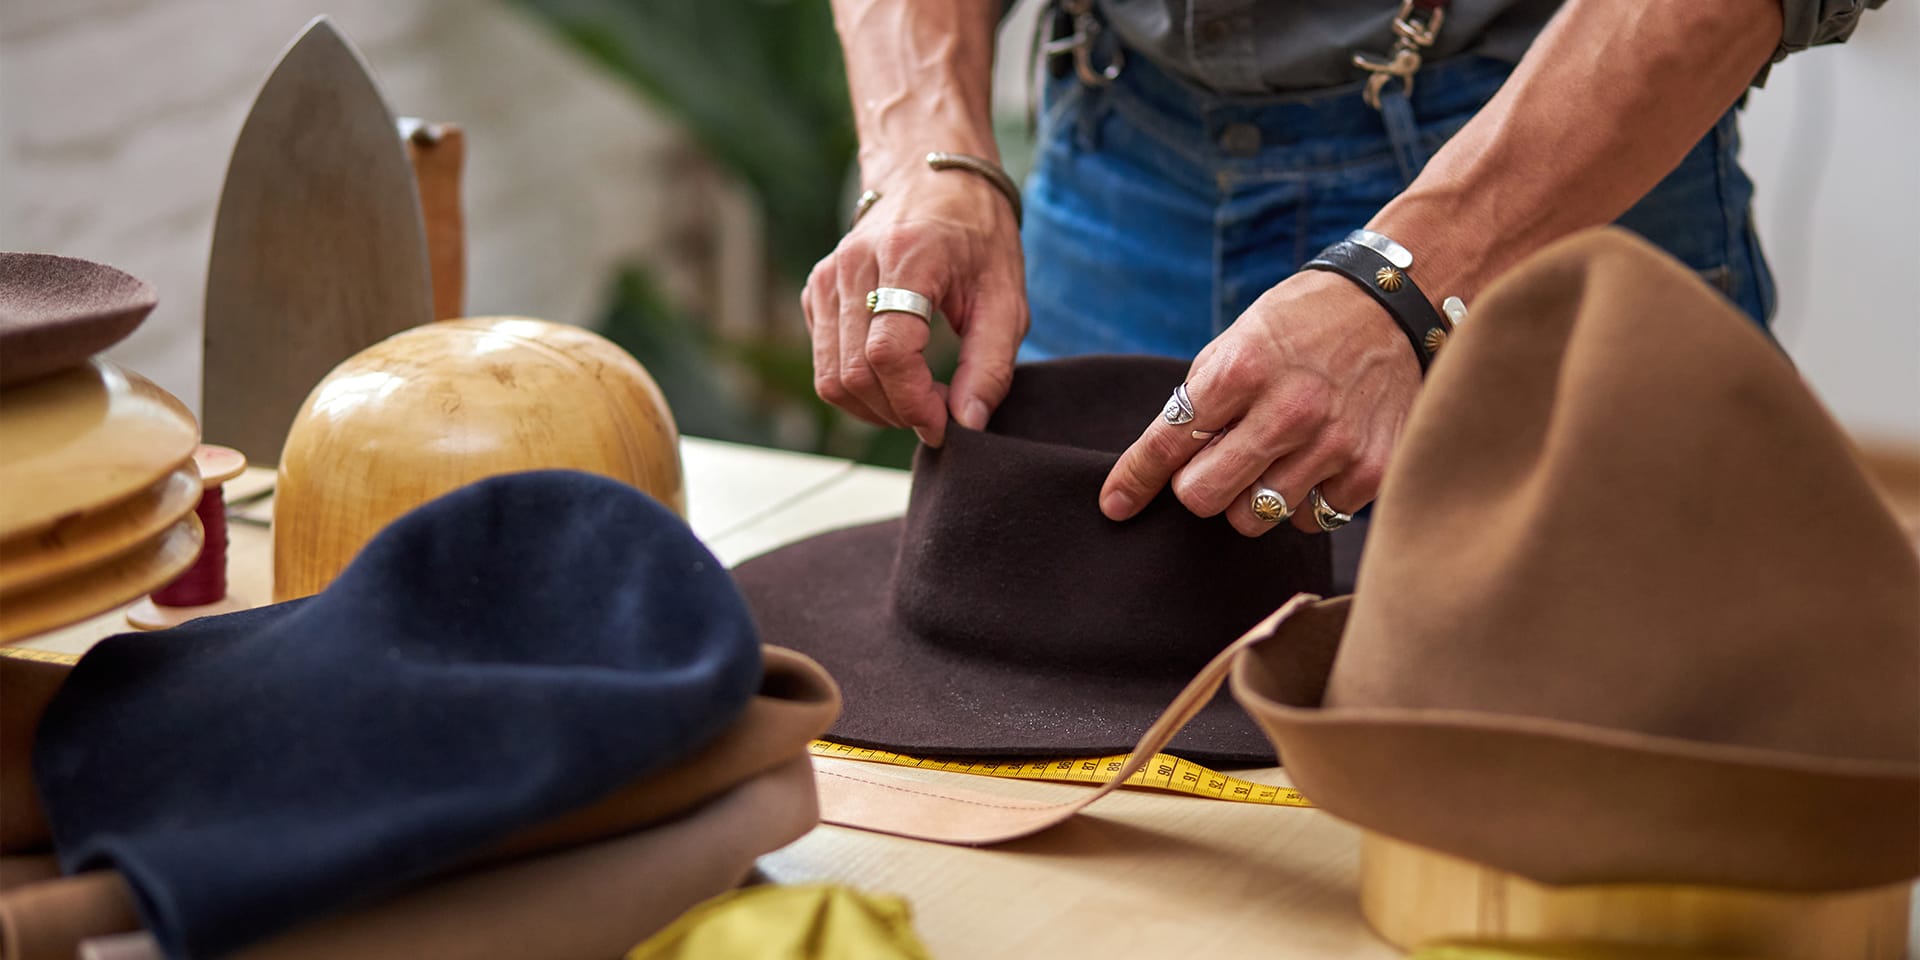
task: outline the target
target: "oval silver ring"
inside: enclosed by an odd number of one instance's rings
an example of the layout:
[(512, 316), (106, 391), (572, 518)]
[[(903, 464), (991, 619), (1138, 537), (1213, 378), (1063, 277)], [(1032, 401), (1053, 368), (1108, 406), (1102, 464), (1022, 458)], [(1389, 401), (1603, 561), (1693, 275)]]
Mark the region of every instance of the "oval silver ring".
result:
[(1268, 487), (1256, 487), (1250, 497), (1250, 508), (1255, 517), (1264, 522), (1271, 524), (1277, 524), (1285, 521), (1291, 516), (1293, 511), (1281, 493)]
[(1316, 522), (1322, 531), (1331, 532), (1345, 526), (1353, 520), (1352, 514), (1342, 513), (1329, 505), (1317, 485), (1310, 489), (1309, 498)]
[(892, 287), (880, 287), (867, 294), (866, 301), (870, 314), (877, 314), (889, 312), (899, 312), (911, 314), (928, 323), (932, 322), (933, 306), (927, 297), (914, 291)]
[(1187, 384), (1183, 383), (1176, 387), (1172, 395), (1163, 407), (1162, 417), (1168, 424), (1177, 426), (1191, 422), (1194, 418), (1194, 409), (1186, 388)]

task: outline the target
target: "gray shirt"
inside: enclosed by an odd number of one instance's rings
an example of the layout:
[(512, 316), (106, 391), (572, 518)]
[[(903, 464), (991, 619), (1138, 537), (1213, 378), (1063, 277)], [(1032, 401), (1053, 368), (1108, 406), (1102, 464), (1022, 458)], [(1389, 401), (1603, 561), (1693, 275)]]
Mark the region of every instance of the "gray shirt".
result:
[[(1385, 55), (1394, 43), (1391, 23), (1400, 6), (1396, 0), (1098, 0), (1110, 28), (1132, 49), (1177, 75), (1218, 91), (1244, 93), (1297, 91), (1328, 87), (1362, 80), (1368, 75), (1350, 62), (1355, 51)], [(1430, 62), (1461, 54), (1476, 54), (1516, 62), (1560, 5), (1561, 0), (1452, 0), (1435, 44), (1424, 56)], [(1809, 46), (1846, 40), (1864, 9), (1881, 5), (1885, 0), (1783, 0), (1784, 30), (1774, 60)]]

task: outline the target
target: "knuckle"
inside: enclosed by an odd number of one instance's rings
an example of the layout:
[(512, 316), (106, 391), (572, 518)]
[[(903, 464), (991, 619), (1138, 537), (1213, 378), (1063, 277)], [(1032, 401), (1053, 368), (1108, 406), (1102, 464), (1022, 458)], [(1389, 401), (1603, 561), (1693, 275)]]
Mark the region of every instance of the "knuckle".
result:
[(864, 363), (848, 363), (840, 373), (839, 380), (844, 390), (856, 395), (865, 393), (878, 385), (877, 377), (871, 368)]
[(876, 326), (871, 333), (865, 347), (866, 360), (876, 367), (886, 370), (896, 370), (908, 365), (918, 356), (918, 351), (892, 326)]
[(1340, 421), (1336, 421), (1327, 425), (1321, 432), (1320, 440), (1318, 444), (1322, 457), (1329, 461), (1329, 465), (1336, 468), (1353, 463), (1360, 451), (1360, 437), (1351, 427)]
[(1204, 477), (1184, 473), (1176, 477), (1172, 485), (1175, 497), (1192, 512), (1200, 516), (1208, 516), (1219, 512), (1220, 506), (1217, 502), (1217, 488)]
[(844, 405), (850, 396), (840, 381), (836, 376), (821, 374), (814, 377), (814, 385), (816, 392), (824, 401), (836, 406)]
[(1289, 388), (1284, 404), (1290, 419), (1317, 426), (1328, 420), (1334, 407), (1335, 397), (1331, 385), (1318, 378), (1299, 380)]
[(873, 247), (876, 258), (883, 263), (896, 264), (906, 260), (913, 256), (920, 244), (920, 238), (911, 230), (896, 229), (890, 231), (875, 241)]
[(1013, 374), (1011, 363), (997, 360), (980, 364), (975, 372), (976, 384), (1002, 396), (1010, 391)]
[[(1344, 487), (1352, 489), (1358, 497), (1370, 501), (1378, 491), (1386, 473), (1386, 467), (1383, 461), (1377, 458), (1364, 458), (1346, 472)], [(1342, 508), (1351, 511), (1343, 505)]]
[(1120, 466), (1123, 483), (1128, 487), (1141, 492), (1149, 491), (1155, 484), (1155, 479), (1148, 465), (1147, 458), (1143, 456), (1123, 457)]
[(1239, 533), (1250, 538), (1256, 538), (1263, 535), (1272, 529), (1272, 525), (1267, 524), (1249, 515), (1243, 515), (1237, 511), (1228, 513), (1229, 524)]

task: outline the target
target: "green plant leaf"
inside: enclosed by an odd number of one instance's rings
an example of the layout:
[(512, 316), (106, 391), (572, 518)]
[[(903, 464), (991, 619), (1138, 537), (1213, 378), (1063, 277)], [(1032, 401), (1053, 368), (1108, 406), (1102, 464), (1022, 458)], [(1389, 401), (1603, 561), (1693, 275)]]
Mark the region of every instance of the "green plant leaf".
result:
[(743, 180), (754, 191), (764, 212), (771, 257), (786, 277), (798, 281), (837, 243), (842, 220), (841, 192), (857, 146), (842, 62), (828, 4), (820, 0), (520, 0), (519, 4), (556, 29), (590, 57), (615, 73), (685, 126), (717, 162)]

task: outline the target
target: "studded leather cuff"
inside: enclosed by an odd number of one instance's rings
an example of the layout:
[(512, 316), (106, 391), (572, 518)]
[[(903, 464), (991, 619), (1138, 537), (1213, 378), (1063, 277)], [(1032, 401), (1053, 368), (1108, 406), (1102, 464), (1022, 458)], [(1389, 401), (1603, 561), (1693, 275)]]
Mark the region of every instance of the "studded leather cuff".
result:
[(1360, 241), (1361, 231), (1330, 246), (1302, 267), (1341, 274), (1360, 286), (1389, 312), (1408, 337), (1424, 374), (1451, 331), (1451, 324), (1439, 313), (1409, 275), (1412, 257), (1396, 244), (1391, 245), (1405, 256), (1406, 264), (1397, 265), (1377, 249)]

